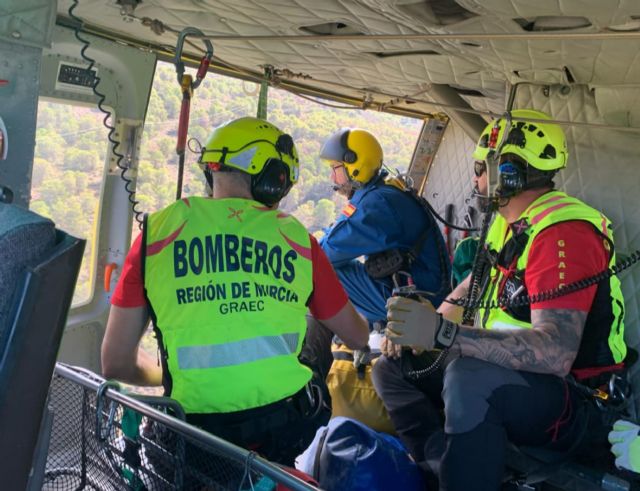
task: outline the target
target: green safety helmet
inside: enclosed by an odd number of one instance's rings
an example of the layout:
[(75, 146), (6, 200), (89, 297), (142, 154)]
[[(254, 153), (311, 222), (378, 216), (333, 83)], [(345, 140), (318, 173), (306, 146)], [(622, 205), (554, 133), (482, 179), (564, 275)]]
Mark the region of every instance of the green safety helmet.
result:
[(211, 166), (224, 166), (242, 171), (252, 176), (251, 189), (254, 199), (270, 206), (274, 204), (285, 196), (299, 177), (299, 158), (292, 137), (265, 120), (251, 117), (244, 117), (225, 123), (214, 130), (207, 141), (199, 162), (205, 173)]
[(486, 161), (493, 151), (499, 150), (500, 154), (514, 154), (520, 157), (531, 166), (542, 171), (556, 171), (565, 167), (567, 162), (568, 154), (565, 135), (561, 127), (557, 124), (528, 121), (526, 119), (545, 120), (551, 120), (550, 116), (542, 112), (529, 109), (519, 109), (511, 112), (512, 120), (507, 137), (502, 147), (498, 148), (502, 141), (507, 119), (503, 117), (494, 120), (487, 125), (483, 131), (472, 155), (475, 160)]

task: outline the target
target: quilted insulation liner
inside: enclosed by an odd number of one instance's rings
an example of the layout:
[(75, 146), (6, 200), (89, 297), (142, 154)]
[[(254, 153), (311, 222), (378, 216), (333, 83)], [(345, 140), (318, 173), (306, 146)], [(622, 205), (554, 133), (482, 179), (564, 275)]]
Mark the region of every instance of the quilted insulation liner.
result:
[[(214, 42), (215, 54), (225, 61), (252, 70), (261, 71), (260, 66), (266, 64), (311, 76), (304, 84), (359, 98), (368, 93), (377, 102), (387, 102), (394, 96), (417, 94), (416, 99), (427, 101), (429, 84), (447, 84), (461, 91), (477, 109), (498, 109), (503, 105), (506, 82), (535, 81), (541, 83), (577, 83), (592, 85), (639, 86), (640, 76), (638, 41), (602, 40), (465, 40), (440, 41), (374, 40), (287, 42), (281, 40), (257, 41), (231, 40)], [(314, 26), (339, 22), (343, 27), (334, 29), (336, 33), (361, 34), (498, 33), (526, 34), (526, 30), (564, 32), (594, 32), (604, 29), (631, 29), (640, 27), (640, 2), (633, 0), (611, 2), (575, 0), (367, 0), (146, 0), (137, 6), (134, 13), (139, 18), (158, 19), (178, 31), (190, 25), (208, 33), (222, 35), (303, 35)], [(175, 46), (176, 35), (168, 32), (159, 36), (138, 22), (123, 22), (116, 0), (82, 0), (75, 14), (92, 24), (157, 43)], [(65, 16), (71, 0), (59, 0), (58, 12)], [(418, 104), (411, 107), (426, 111), (435, 110), (432, 105)]]
[[(638, 134), (621, 132), (609, 129), (595, 129), (575, 126), (565, 128), (569, 149), (569, 160), (567, 168), (560, 172), (556, 180), (557, 187), (603, 211), (613, 223), (618, 259), (640, 248), (640, 162), (640, 139)], [(452, 122), (448, 126), (441, 146), (431, 168), (424, 194), (439, 212), (444, 212), (446, 204), (454, 203), (458, 222), (462, 221), (466, 207), (465, 200), (471, 192), (472, 164), (471, 153), (475, 144)], [(551, 88), (548, 97), (540, 87), (522, 86), (518, 92), (514, 108), (533, 108), (544, 111), (561, 120), (596, 123), (604, 122), (596, 104), (593, 92), (577, 86), (568, 94), (562, 95), (559, 88)], [(626, 307), (625, 328), (626, 339), (629, 345), (640, 352), (640, 263), (620, 274)], [(640, 362), (631, 370), (637, 408), (640, 400)]]

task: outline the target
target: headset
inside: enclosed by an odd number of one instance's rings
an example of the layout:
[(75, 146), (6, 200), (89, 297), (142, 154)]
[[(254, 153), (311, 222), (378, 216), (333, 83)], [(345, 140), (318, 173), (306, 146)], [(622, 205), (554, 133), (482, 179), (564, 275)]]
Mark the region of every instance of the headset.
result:
[(344, 150), (342, 161), (347, 164), (351, 164), (355, 163), (358, 159), (356, 152), (348, 148), (348, 138), (351, 130), (346, 130), (341, 137), (340, 141), (342, 146)]
[[(253, 198), (257, 201), (267, 206), (272, 206), (285, 197), (290, 190), (293, 184), (289, 167), (280, 158), (268, 158), (259, 174), (251, 174), (250, 192)], [(219, 149), (201, 149), (202, 156), (206, 150), (222, 152), (222, 156), (219, 163), (204, 165), (204, 172), (208, 185), (213, 189), (213, 171), (227, 172), (237, 170), (230, 166), (224, 164), (228, 154), (238, 152), (255, 143), (264, 142), (272, 144), (280, 156), (286, 155), (295, 160), (294, 149), (294, 143), (292, 137), (287, 134), (281, 134), (274, 145), (270, 140), (261, 139), (250, 141), (238, 149), (231, 151), (226, 147)]]
[[(513, 155), (507, 161), (498, 164), (498, 185), (496, 191), (496, 195), (501, 198), (508, 198), (513, 196), (524, 190), (548, 186), (553, 186), (553, 178), (558, 171), (545, 171), (537, 169), (529, 164), (520, 157)], [(511, 128), (505, 143), (523, 147), (526, 145), (526, 137), (520, 125)]]

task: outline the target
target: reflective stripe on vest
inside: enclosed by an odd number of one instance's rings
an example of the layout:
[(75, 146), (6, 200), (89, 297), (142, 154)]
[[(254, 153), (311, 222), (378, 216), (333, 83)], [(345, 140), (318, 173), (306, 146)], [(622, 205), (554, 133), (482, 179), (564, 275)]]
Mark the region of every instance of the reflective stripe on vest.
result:
[[(516, 266), (516, 270), (526, 270), (530, 249), (536, 236), (549, 226), (566, 221), (580, 220), (589, 222), (608, 241), (613, 245), (613, 237), (609, 220), (601, 213), (577, 199), (558, 191), (551, 191), (538, 198), (517, 220), (526, 219), (530, 226), (527, 230), (528, 240), (524, 250), (518, 259)], [(624, 342), (623, 299), (619, 279), (613, 275), (609, 280), (611, 310), (613, 321), (609, 328), (608, 345), (614, 362), (621, 362), (626, 354), (626, 346)], [(531, 324), (514, 318), (501, 309), (492, 309), (487, 313), (484, 309), (479, 313), (482, 326), (493, 329), (516, 328), (532, 328)], [(495, 251), (500, 251), (512, 235), (508, 224), (502, 216), (498, 215), (491, 226), (487, 238), (487, 247)], [(490, 285), (483, 298), (497, 303), (502, 274), (495, 266), (491, 271)], [(609, 261), (609, 268), (615, 264), (615, 251), (612, 251)], [(596, 328), (600, 326), (588, 326)]]
[(263, 359), (296, 353), (300, 336), (299, 332), (277, 336), (266, 336), (215, 345), (181, 347), (177, 349), (178, 365), (181, 370), (195, 369), (214, 368), (243, 364)]
[(155, 324), (161, 335), (164, 366), (170, 376), (170, 395), (181, 403), (187, 413), (211, 413), (239, 411), (270, 404), (298, 392), (311, 378), (311, 371), (297, 360), (306, 330), (307, 301), (312, 291), (311, 239), (305, 228), (294, 218), (250, 200), (189, 198), (177, 202), (147, 218), (145, 247), (144, 284)]

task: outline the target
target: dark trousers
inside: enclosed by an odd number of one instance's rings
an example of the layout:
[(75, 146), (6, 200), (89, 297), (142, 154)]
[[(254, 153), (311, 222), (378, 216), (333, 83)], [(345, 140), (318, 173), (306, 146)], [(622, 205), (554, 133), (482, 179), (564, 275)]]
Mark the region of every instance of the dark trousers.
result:
[(295, 458), (304, 451), (313, 439), (318, 428), (327, 424), (331, 413), (331, 405), (325, 380), (332, 362), (331, 343), (333, 333), (312, 317), (307, 315), (307, 331), (299, 359), (301, 363), (313, 370), (312, 391), (313, 402), (309, 400), (306, 387), (293, 396), (266, 406), (232, 413), (210, 414), (187, 414), (187, 421), (237, 445), (254, 450), (267, 459), (286, 465), (293, 466)]
[[(254, 451), (271, 461), (290, 466), (294, 466), (294, 459), (306, 449), (313, 439), (318, 428), (328, 423), (331, 411), (331, 404), (325, 380), (332, 362), (331, 343), (333, 333), (309, 315), (307, 319), (308, 328), (299, 360), (313, 370), (312, 387), (314, 401), (311, 405), (305, 388), (292, 396), (269, 405), (232, 413), (206, 414), (187, 414), (188, 422), (237, 445)], [(146, 450), (146, 455), (157, 473), (168, 482), (175, 483), (176, 466), (182, 466), (182, 488), (187, 489), (204, 489), (210, 482), (223, 483), (226, 489), (237, 488), (240, 482), (245, 479), (243, 466), (231, 461), (223, 455), (205, 451), (192, 441), (185, 441), (182, 462), (178, 456), (178, 438), (159, 424), (153, 424), (147, 432), (147, 437), (159, 444), (160, 448), (151, 447)]]
[[(324, 406), (320, 407), (310, 405), (305, 388), (302, 391), (284, 400), (262, 407), (232, 413), (212, 414), (187, 414), (188, 422), (239, 446), (252, 450), (269, 460), (285, 465), (294, 466), (294, 459), (305, 450), (313, 439), (318, 428), (327, 423), (330, 417), (330, 410)], [(314, 389), (314, 396), (318, 396), (317, 389)]]
[[(407, 361), (395, 360), (383, 357), (373, 369), (373, 382), (387, 409), (397, 432), (420, 466), (432, 477), (437, 477), (441, 491), (494, 491), (500, 488), (504, 473), (508, 440), (517, 445), (537, 446), (550, 445), (560, 449), (571, 447), (578, 423), (576, 416), (580, 398), (560, 377), (511, 370), (473, 358), (458, 358), (449, 363), (443, 371), (437, 372), (422, 380), (415, 381), (405, 376)], [(428, 357), (412, 361), (416, 368), (428, 361)]]

